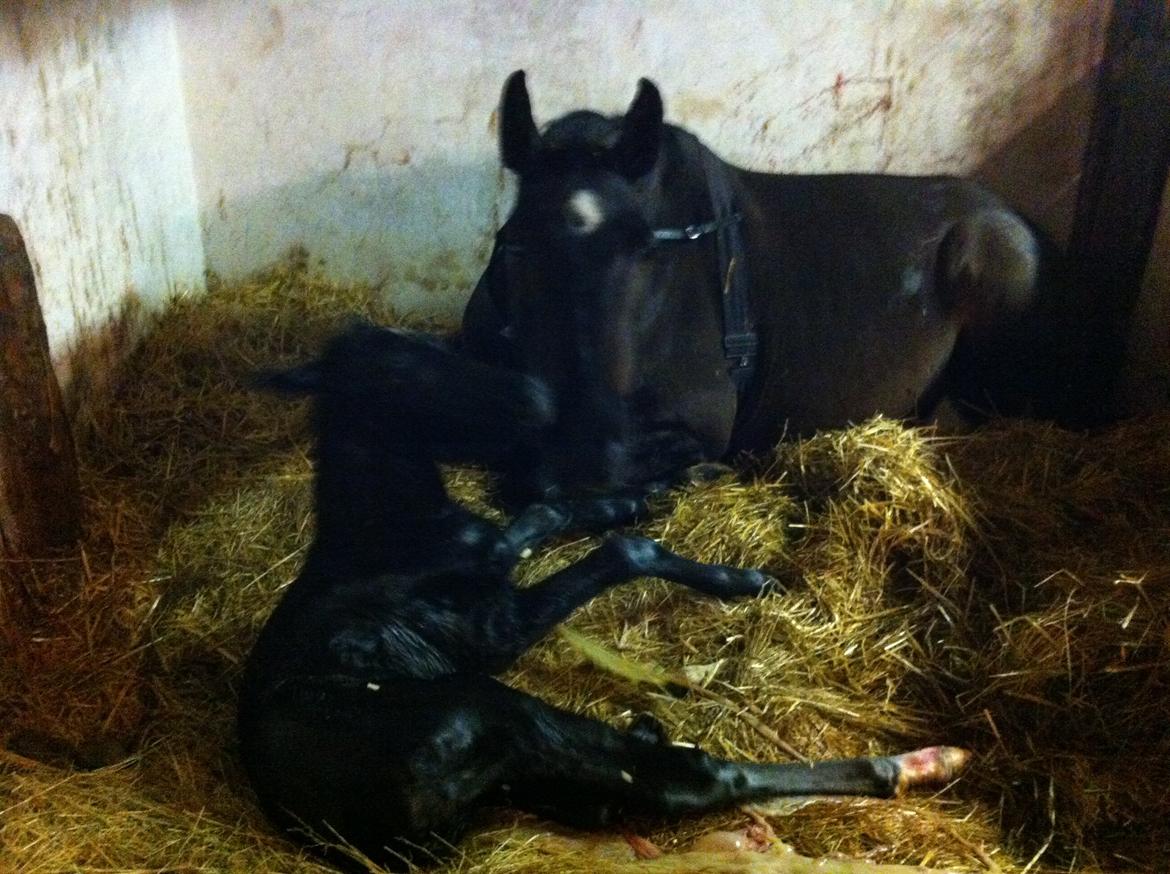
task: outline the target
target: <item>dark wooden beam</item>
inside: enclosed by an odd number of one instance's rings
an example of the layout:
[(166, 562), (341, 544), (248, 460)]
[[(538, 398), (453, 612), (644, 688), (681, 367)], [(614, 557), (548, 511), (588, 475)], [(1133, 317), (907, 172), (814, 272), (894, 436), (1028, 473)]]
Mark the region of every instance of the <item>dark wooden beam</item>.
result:
[(1091, 419), (1107, 419), (1114, 409), (1113, 398), (1133, 309), (1141, 291), (1170, 163), (1170, 39), (1167, 0), (1116, 0), (1099, 81), (1099, 92), (1083, 167), (1074, 222), (1068, 249), (1077, 280), (1069, 301), (1069, 344), (1081, 347), (1084, 370), (1080, 377)]
[(20, 231), (11, 217), (0, 214), (0, 558), (39, 557), (76, 544), (81, 532), (81, 507), (77, 464), (73, 441), (62, 403), (61, 393), (50, 359), (46, 331), (37, 295), (33, 270)]

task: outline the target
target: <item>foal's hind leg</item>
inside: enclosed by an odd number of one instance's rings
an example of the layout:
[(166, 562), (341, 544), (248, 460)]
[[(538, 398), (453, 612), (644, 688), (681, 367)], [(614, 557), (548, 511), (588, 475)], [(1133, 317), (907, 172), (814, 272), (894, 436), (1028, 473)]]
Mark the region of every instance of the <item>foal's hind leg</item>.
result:
[(676, 816), (709, 811), (776, 797), (799, 795), (849, 795), (890, 797), (915, 786), (937, 785), (951, 780), (965, 762), (968, 754), (955, 748), (933, 747), (898, 756), (836, 760), (815, 763), (763, 764), (739, 763), (716, 758), (696, 749), (670, 745), (643, 731), (621, 732), (605, 724), (554, 709), (540, 701), (508, 689), (494, 708), (497, 713), (514, 712), (508, 719), (518, 730), (517, 749), (522, 751), (507, 770), (505, 795), (511, 804), (581, 828), (605, 826), (626, 815)]

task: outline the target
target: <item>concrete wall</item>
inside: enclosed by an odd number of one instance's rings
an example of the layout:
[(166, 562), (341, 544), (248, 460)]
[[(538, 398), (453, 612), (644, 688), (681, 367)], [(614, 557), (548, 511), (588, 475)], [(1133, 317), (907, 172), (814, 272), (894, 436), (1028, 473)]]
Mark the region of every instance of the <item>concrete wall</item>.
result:
[[(690, 126), (726, 157), (754, 168), (795, 171), (852, 170), (966, 173), (981, 170), (1061, 233), (1070, 209), (1092, 90), (1084, 84), (1101, 51), (1108, 0), (948, 0), (944, 2), (745, 0), (714, 6), (707, 0), (394, 0), (290, 0), (240, 3), (235, 0), (174, 0), (208, 266), (232, 278), (273, 260), (293, 242), (305, 242), (336, 276), (374, 281), (405, 308), (456, 316), (482, 265), (509, 192), (495, 155), (494, 111), (505, 75), (525, 67), (539, 120), (582, 106), (614, 112), (624, 109), (641, 74), (654, 78), (663, 90), (669, 119)], [(1042, 142), (1027, 139), (1029, 124), (1048, 118)]]
[(60, 2), (0, 1), (0, 211), (14, 216), (22, 230), (33, 261), (51, 347), (62, 376), (69, 378), (70, 349), (85, 344), (86, 376), (99, 379), (104, 360), (120, 351), (110, 346), (123, 336), (115, 318), (130, 298), (154, 305), (174, 291), (202, 286), (203, 249), (181, 92), (173, 15), (167, 0), (64, 0)]
[[(1061, 237), (1068, 230), (1109, 0), (938, 0), (934, 2), (743, 0), (714, 7), (706, 0), (121, 0), (0, 0), (0, 210), (16, 217), (31, 249), (54, 357), (67, 382), (72, 350), (81, 349), (79, 373), (96, 379), (130, 336), (117, 319), (129, 299), (155, 304), (177, 290), (201, 288), (204, 265), (234, 278), (269, 263), (294, 243), (305, 243), (335, 277), (371, 280), (403, 308), (455, 318), (482, 266), (511, 191), (495, 155), (495, 109), (504, 76), (517, 67), (527, 68), (538, 118), (546, 120), (574, 107), (622, 111), (642, 74), (659, 82), (671, 120), (690, 126), (726, 157), (749, 167), (787, 171), (853, 170), (974, 173)], [(1131, 350), (1130, 400), (1165, 403), (1170, 376), (1170, 290), (1165, 216)]]

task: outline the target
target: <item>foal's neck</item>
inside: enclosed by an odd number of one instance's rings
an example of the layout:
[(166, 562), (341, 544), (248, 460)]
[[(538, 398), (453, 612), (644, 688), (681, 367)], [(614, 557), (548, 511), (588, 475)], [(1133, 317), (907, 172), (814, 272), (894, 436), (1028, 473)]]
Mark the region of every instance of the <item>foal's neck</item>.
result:
[(436, 546), (450, 526), (450, 518), (461, 511), (448, 497), (438, 466), (428, 452), (416, 446), (395, 443), (372, 430), (322, 422), (316, 446), (316, 499), (317, 529), (314, 552), (333, 563), (365, 573), (396, 572), (417, 564), (417, 556)]

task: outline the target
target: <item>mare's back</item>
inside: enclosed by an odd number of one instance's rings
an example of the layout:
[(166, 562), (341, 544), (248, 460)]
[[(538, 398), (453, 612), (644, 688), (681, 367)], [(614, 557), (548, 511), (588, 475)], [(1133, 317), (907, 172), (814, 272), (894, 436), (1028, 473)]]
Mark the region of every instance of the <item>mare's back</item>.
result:
[(791, 434), (862, 421), (878, 412), (896, 416), (914, 415), (925, 391), (941, 378), (963, 325), (952, 304), (939, 292), (939, 245), (955, 222), (980, 210), (1004, 208), (994, 195), (972, 182), (948, 177), (919, 177), (861, 174), (779, 175), (744, 172), (739, 177), (745, 193), (746, 260), (762, 347), (757, 387), (762, 387), (753, 419), (744, 423), (737, 438), (741, 449), (768, 446), (786, 422)]

